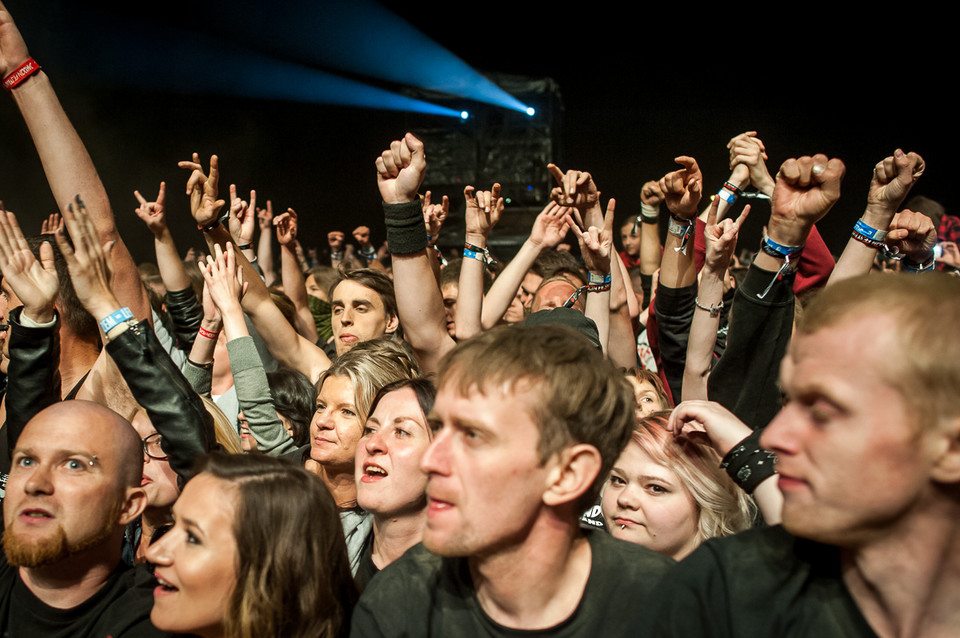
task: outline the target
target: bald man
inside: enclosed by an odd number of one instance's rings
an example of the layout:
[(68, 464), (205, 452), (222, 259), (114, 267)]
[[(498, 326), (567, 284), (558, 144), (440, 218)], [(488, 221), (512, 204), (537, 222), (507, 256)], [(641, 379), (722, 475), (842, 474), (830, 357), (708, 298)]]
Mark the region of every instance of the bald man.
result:
[(135, 431), (125, 419), (106, 407), (87, 401), (63, 401), (41, 411), (26, 425), (13, 450), (11, 470), (4, 507), (3, 559), (0, 563), (0, 635), (97, 637), (164, 636), (149, 623), (153, 582), (147, 568), (128, 569), (121, 564), (121, 543), (125, 526), (136, 518), (148, 503), (141, 486), (143, 447)]

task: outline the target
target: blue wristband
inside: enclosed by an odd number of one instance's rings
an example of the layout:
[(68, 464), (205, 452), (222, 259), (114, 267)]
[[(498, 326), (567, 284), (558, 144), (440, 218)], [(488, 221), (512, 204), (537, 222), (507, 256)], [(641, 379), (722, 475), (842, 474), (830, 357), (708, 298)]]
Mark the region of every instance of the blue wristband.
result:
[(882, 242), (885, 238), (887, 234), (887, 231), (874, 228), (868, 225), (860, 219), (858, 219), (854, 228), (854, 232), (861, 234), (871, 240)]
[(772, 256), (787, 257), (797, 254), (803, 249), (803, 246), (792, 246), (782, 245), (769, 238), (768, 236), (764, 236), (763, 242), (761, 247), (763, 251)]
[(611, 276), (609, 273), (603, 276), (597, 275), (591, 272), (588, 275), (588, 284), (607, 284), (611, 283)]
[(482, 263), (486, 263), (484, 257), (481, 253), (465, 248), (463, 252), (463, 258), (469, 258), (474, 259)]
[(128, 307), (123, 307), (113, 312), (98, 322), (101, 329), (105, 334), (118, 325), (123, 322), (135, 318)]

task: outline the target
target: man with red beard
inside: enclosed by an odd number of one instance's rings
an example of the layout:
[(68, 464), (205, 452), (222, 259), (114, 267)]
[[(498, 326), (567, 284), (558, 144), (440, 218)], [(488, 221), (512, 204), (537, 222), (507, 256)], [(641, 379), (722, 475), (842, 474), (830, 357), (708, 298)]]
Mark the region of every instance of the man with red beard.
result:
[(121, 562), (121, 543), (125, 525), (135, 519), (146, 506), (146, 494), (140, 486), (142, 471), (142, 446), (133, 428), (122, 417), (104, 406), (86, 401), (64, 401), (42, 411), (27, 424), (12, 453), (12, 465), (4, 505), (3, 559), (0, 563), (0, 635), (93, 637), (162, 636), (149, 622), (153, 582), (147, 569), (127, 569)]

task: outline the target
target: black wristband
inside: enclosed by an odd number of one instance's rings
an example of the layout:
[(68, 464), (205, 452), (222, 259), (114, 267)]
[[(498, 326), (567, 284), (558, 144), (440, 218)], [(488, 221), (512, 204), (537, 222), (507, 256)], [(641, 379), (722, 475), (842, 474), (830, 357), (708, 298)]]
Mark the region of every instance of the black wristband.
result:
[(748, 494), (752, 494), (756, 487), (763, 481), (776, 473), (775, 465), (776, 461), (776, 456), (760, 447), (759, 442), (762, 430), (756, 430), (735, 446), (723, 457), (720, 467), (725, 470), (734, 482)]
[(428, 242), (427, 234), (423, 218), (421, 200), (418, 198), (411, 202), (400, 204), (391, 204), (383, 203), (387, 240), (391, 253), (400, 255), (416, 253), (427, 248)]

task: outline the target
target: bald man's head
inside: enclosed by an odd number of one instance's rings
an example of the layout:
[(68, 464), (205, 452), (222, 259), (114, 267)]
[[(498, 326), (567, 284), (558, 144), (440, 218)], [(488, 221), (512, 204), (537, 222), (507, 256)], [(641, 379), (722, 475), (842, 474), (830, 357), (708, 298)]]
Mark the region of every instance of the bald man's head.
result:
[(5, 531), (3, 541), (9, 562), (26, 567), (55, 563), (89, 548), (119, 541), (123, 527), (142, 511), (146, 498), (140, 486), (142, 475), (142, 456), (140, 440), (132, 426), (112, 410), (89, 401), (64, 401), (43, 410), (28, 422), (15, 445), (4, 505)]

